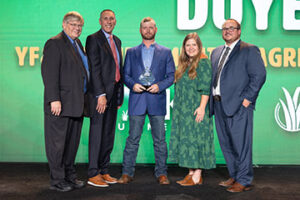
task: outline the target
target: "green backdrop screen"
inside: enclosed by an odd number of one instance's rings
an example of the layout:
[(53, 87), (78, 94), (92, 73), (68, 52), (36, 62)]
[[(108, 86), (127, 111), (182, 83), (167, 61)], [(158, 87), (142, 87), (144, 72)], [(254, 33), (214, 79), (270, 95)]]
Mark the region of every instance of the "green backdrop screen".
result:
[[(177, 66), (180, 48), (185, 35), (191, 32), (197, 32), (202, 40), (205, 52), (209, 56), (212, 49), (224, 43), (214, 15), (225, 18), (231, 17), (232, 8), (230, 2), (235, 5), (240, 5), (242, 32), (242, 40), (256, 45), (260, 48), (267, 72), (267, 80), (259, 96), (254, 117), (253, 160), (254, 164), (300, 164), (300, 106), (299, 102), (300, 84), (300, 30), (299, 26), (300, 16), (299, 11), (286, 12), (285, 9), (289, 9), (300, 2), (296, 0), (269, 0), (269, 10), (265, 16), (267, 20), (266, 27), (262, 28), (257, 27), (257, 23), (262, 22), (264, 17), (258, 14), (258, 9), (264, 5), (253, 0), (245, 0), (217, 1), (225, 2), (223, 7), (214, 0), (154, 0), (150, 1), (118, 0), (107, 1), (101, 0), (78, 1), (60, 0), (45, 1), (41, 0), (5, 0), (1, 1), (0, 14), (1, 25), (0, 30), (0, 131), (0, 162), (46, 162), (43, 125), (43, 85), (41, 75), (41, 63), (43, 47), (46, 40), (62, 31), (62, 19), (65, 13), (74, 10), (79, 12), (84, 17), (85, 23), (80, 38), (84, 46), (87, 35), (95, 32), (100, 28), (98, 20), (101, 10), (108, 8), (114, 10), (116, 14), (117, 24), (113, 33), (121, 38), (124, 56), (126, 49), (141, 44), (141, 37), (139, 31), (139, 24), (142, 18), (150, 16), (156, 20), (158, 31), (156, 37), (158, 43), (171, 49)], [(128, 89), (126, 89), (124, 103), (118, 112), (115, 142), (111, 158), (112, 163), (121, 163), (129, 126), (127, 111), (128, 99)], [(148, 118), (146, 120), (137, 159), (137, 163), (154, 163), (154, 156), (152, 138)], [(85, 117), (80, 144), (77, 156), (77, 162), (88, 162), (88, 143), (89, 119)], [(183, 9), (183, 3), (188, 9), (188, 20), (202, 21), (201, 27), (189, 30), (182, 30), (178, 24), (181, 19), (178, 13)], [(167, 92), (167, 114), (165, 122), (167, 143), (169, 141), (172, 115), (173, 85)], [(217, 163), (225, 163), (217, 137), (214, 131)], [(295, 18), (295, 26), (291, 28), (286, 28), (286, 18), (289, 13)]]

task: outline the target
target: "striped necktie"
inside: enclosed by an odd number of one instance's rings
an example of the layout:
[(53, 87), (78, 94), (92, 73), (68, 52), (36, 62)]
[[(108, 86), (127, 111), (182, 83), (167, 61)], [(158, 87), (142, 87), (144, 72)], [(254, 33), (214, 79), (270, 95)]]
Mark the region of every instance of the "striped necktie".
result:
[(226, 47), (226, 49), (223, 55), (222, 56), (221, 60), (218, 66), (217, 75), (215, 77), (213, 86), (215, 89), (218, 83), (218, 80), (220, 76), (220, 74), (221, 72), (225, 61), (230, 49), (229, 47)]
[(120, 79), (120, 75), (119, 64), (118, 60), (116, 47), (114, 42), (113, 37), (112, 35), (109, 36), (110, 42), (110, 46), (113, 54), (114, 60), (116, 64), (116, 67), (115, 80), (117, 83)]

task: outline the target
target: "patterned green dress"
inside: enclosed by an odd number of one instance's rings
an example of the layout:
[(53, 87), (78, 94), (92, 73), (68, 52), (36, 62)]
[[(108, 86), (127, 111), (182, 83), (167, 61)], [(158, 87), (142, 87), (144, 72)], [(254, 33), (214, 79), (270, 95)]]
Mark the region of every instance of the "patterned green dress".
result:
[(209, 118), (209, 102), (206, 106), (205, 115), (203, 121), (200, 123), (196, 123), (195, 120), (194, 111), (199, 107), (201, 100), (201, 95), (209, 95), (210, 91), (211, 73), (211, 67), (208, 59), (201, 59), (197, 68), (197, 77), (193, 80), (190, 79), (188, 75), (188, 68), (186, 71), (176, 84), (175, 87), (175, 91), (173, 111), (172, 125), (169, 148), (169, 161), (176, 163), (181, 167), (206, 169), (215, 168), (215, 162), (214, 139), (212, 118)]

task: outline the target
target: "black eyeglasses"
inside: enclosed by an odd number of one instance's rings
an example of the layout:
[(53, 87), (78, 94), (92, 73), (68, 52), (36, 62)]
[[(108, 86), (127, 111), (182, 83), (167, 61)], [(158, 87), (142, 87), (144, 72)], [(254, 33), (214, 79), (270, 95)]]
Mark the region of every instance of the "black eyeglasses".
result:
[(230, 31), (231, 32), (235, 30), (236, 28), (238, 30), (240, 28), (236, 27), (233, 27), (225, 28), (226, 27), (222, 28), (222, 31)]

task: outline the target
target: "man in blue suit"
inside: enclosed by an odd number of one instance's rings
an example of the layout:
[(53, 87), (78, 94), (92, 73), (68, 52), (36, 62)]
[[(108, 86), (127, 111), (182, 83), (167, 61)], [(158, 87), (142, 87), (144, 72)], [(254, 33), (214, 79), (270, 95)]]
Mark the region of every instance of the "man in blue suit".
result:
[(164, 120), (166, 113), (166, 92), (165, 90), (173, 84), (175, 68), (173, 58), (170, 50), (160, 45), (155, 42), (155, 36), (157, 29), (155, 22), (151, 17), (145, 17), (140, 24), (140, 31), (142, 38), (142, 44), (128, 50), (126, 55), (124, 67), (124, 81), (126, 85), (130, 90), (129, 101), (129, 118), (130, 126), (129, 135), (127, 139), (123, 157), (122, 177), (119, 179), (119, 183), (126, 184), (133, 180), (136, 158), (137, 154), (146, 114), (148, 115), (150, 121), (155, 153), (155, 160), (156, 164), (155, 169), (155, 174), (160, 184), (169, 184), (169, 181), (167, 177), (167, 168), (166, 164), (167, 156), (167, 146), (165, 140), (165, 131)]
[(228, 180), (220, 182), (219, 185), (226, 187), (228, 192), (240, 192), (249, 190), (253, 178), (252, 157), (253, 118), (253, 112), (258, 94), (266, 79), (266, 71), (259, 50), (256, 46), (240, 41), (241, 29), (239, 22), (233, 19), (227, 19), (222, 27), (222, 35), (226, 45), (215, 48), (211, 55), (212, 69), (213, 67), (212, 88), (210, 102), (210, 115), (215, 115), (215, 120), (216, 128), (221, 148), (226, 162), (230, 177)]

